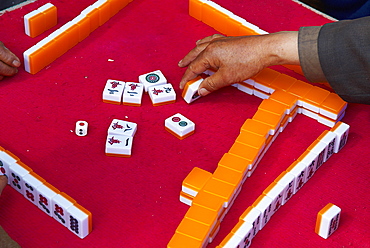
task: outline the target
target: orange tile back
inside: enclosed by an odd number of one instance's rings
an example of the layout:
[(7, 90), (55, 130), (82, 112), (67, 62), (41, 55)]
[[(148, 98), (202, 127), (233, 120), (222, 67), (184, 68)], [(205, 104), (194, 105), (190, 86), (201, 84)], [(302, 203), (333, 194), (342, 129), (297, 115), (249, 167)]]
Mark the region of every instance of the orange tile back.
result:
[(297, 80), (293, 85), (289, 87), (287, 91), (291, 94), (297, 97), (300, 101), (304, 99), (306, 95), (313, 86), (311, 84), (304, 82), (300, 80)]
[(239, 157), (245, 159), (249, 169), (251, 168), (254, 163), (255, 163), (257, 158), (261, 151), (259, 149), (237, 142), (235, 142), (229, 150), (228, 153)]
[(297, 81), (298, 80), (294, 78), (285, 74), (281, 74), (272, 81), (271, 82), (271, 86), (275, 89), (280, 89), (285, 91)]
[(167, 248), (190, 248), (188, 247), (197, 248), (202, 248), (203, 246), (202, 242), (198, 240), (180, 233), (175, 233), (172, 237), (168, 244), (167, 243)]
[(266, 139), (256, 134), (249, 132), (242, 131), (240, 133), (236, 139), (236, 141), (255, 148), (259, 150), (263, 149), (265, 145)]
[(258, 33), (251, 29), (245, 26), (241, 25), (240, 24), (239, 32), (239, 36), (257, 35), (259, 35)]
[(202, 6), (202, 12), (201, 21), (211, 27), (215, 28), (217, 22), (214, 18), (216, 14), (215, 15), (216, 10), (213, 7), (206, 3), (205, 2)]
[(79, 27), (79, 42), (80, 42), (89, 36), (91, 32), (90, 29), (90, 18), (86, 16), (82, 16), (81, 14), (81, 17), (77, 23), (76, 23)]
[(182, 186), (198, 192), (202, 189), (206, 182), (212, 177), (212, 173), (209, 172), (197, 167), (194, 167), (182, 182)]
[(228, 16), (227, 17), (225, 20), (226, 29), (227, 29), (224, 34), (228, 35), (229, 36), (239, 36), (240, 34), (240, 30), (242, 25), (239, 21), (235, 20), (232, 18)]
[(111, 4), (108, 0), (107, 2), (105, 2), (98, 8), (99, 10), (99, 22), (100, 26), (107, 22), (113, 15), (111, 11)]
[(79, 25), (70, 23), (72, 24), (65, 30), (64, 35), (68, 41), (68, 50), (72, 48), (79, 43), (79, 36), (80, 34)]
[(329, 95), (330, 93), (329, 91), (316, 86), (314, 86), (306, 93), (304, 102), (305, 101), (316, 106), (320, 106)]
[(187, 236), (191, 237), (194, 239), (201, 241), (203, 243), (206, 239), (208, 243), (207, 239), (210, 232), (210, 227), (194, 220), (183, 218), (176, 230), (176, 233), (180, 233)]
[(271, 130), (275, 130), (273, 132), (277, 130), (283, 117), (276, 114), (271, 113), (264, 110), (259, 109), (255, 114), (252, 119), (259, 121), (268, 125), (271, 127)]
[(235, 191), (235, 187), (231, 185), (224, 182), (218, 180), (212, 177), (211, 179), (207, 181), (207, 182), (202, 190), (206, 192), (222, 198), (223, 198), (225, 202), (224, 207), (227, 208), (230, 200), (233, 198)]
[(210, 227), (211, 231), (212, 230), (217, 222), (218, 218), (218, 213), (209, 209), (198, 205), (195, 205), (190, 207), (185, 215), (185, 218), (187, 218), (203, 224)]
[[(347, 102), (346, 102), (338, 95), (334, 93), (330, 93), (320, 106), (320, 109), (321, 107), (320, 113), (326, 115), (324, 116), (333, 117), (338, 116), (345, 110), (347, 106)], [(324, 114), (325, 110), (327, 112), (329, 112), (333, 115), (328, 114)]]
[(220, 10), (214, 9), (213, 14), (214, 15), (213, 20), (214, 29), (215, 29), (221, 33), (225, 34), (226, 35), (230, 35), (228, 31), (228, 21), (229, 17), (224, 12), (223, 14)]
[(223, 211), (223, 207), (225, 200), (222, 198), (213, 194), (206, 192), (202, 190), (197, 195), (193, 200), (192, 205), (196, 205), (204, 207), (209, 209), (218, 213), (219, 217), (221, 215)]
[(46, 49), (40, 48), (37, 50), (29, 55), (30, 73), (33, 74), (35, 74), (45, 67), (47, 64), (47, 59), (46, 61), (47, 55)]
[(198, 0), (189, 0), (189, 15), (196, 19), (200, 21), (202, 20), (202, 7), (203, 3)]
[(235, 155), (229, 153), (225, 153), (221, 159), (218, 164), (218, 167), (225, 167), (236, 171), (240, 173), (245, 173), (247, 170), (252, 161), (245, 159)]
[(240, 185), (242, 181), (244, 173), (236, 171), (226, 167), (218, 166), (214, 172), (213, 174), (213, 178), (231, 185), (235, 188), (238, 188)]
[(100, 21), (99, 10), (97, 9), (93, 9), (85, 16), (88, 16), (90, 19), (90, 32), (92, 32), (97, 29), (100, 25)]
[(297, 106), (298, 97), (294, 96), (294, 95), (289, 93), (282, 90), (275, 90), (271, 95), (269, 99), (272, 100), (273, 100), (286, 105), (288, 109), (292, 110), (293, 109)]
[(273, 80), (277, 78), (281, 73), (280, 73), (275, 70), (269, 68), (265, 68), (256, 75), (252, 77), (252, 81), (253, 80), (256, 82), (263, 84), (267, 86), (269, 86)]
[(260, 105), (259, 105), (258, 109), (264, 110), (280, 116), (285, 115), (287, 111), (287, 106), (283, 104), (273, 100), (269, 99), (264, 99)]
[(42, 12), (44, 15), (43, 19), (44, 19), (46, 26), (45, 25), (45, 30), (47, 30), (57, 25), (57, 8), (54, 6), (53, 6)]
[(46, 24), (44, 18), (44, 14), (41, 12), (38, 13), (30, 18), (29, 19), (29, 25), (30, 33), (30, 37), (34, 38), (42, 33), (46, 30)]
[(241, 128), (241, 131), (244, 131), (253, 133), (258, 135), (266, 139), (269, 135), (270, 126), (266, 124), (262, 123), (252, 119), (247, 119), (244, 123)]

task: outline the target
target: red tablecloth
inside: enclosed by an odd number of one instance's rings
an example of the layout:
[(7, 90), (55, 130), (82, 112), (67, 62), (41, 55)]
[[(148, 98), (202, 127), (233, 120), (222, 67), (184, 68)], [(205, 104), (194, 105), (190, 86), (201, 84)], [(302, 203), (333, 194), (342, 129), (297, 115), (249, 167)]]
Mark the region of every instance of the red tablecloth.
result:
[[(196, 40), (215, 33), (213, 29), (188, 15), (188, 1), (151, 1), (135, 0), (87, 38), (39, 73), (32, 75), (21, 69), (18, 75), (0, 82), (0, 145), (12, 152), (48, 182), (69, 195), (93, 214), (93, 232), (82, 240), (56, 221), (39, 210), (11, 187), (7, 187), (0, 199), (0, 225), (23, 247), (165, 247), (189, 207), (179, 201), (181, 182), (195, 165), (213, 173), (222, 155), (231, 147), (244, 121), (255, 113), (262, 100), (229, 87), (218, 91), (189, 105), (181, 99), (178, 84), (184, 70), (177, 67), (177, 63), (194, 45)], [(349, 103), (344, 122), (351, 126), (348, 142), (344, 149), (324, 164), (314, 176), (270, 221), (252, 242), (253, 247), (370, 247), (369, 240), (369, 148), (370, 106)], [(327, 127), (307, 117), (299, 115), (276, 140), (252, 176), (245, 183), (242, 191), (224, 220), (217, 238), (207, 247), (215, 247), (227, 235), (242, 213), (282, 171), (286, 169)], [(228, 1), (214, 1), (268, 32), (283, 30), (295, 30), (304, 25), (322, 25), (329, 20), (289, 0), (274, 1), (270, 0)], [(137, 81), (138, 75), (161, 69), (177, 91), (178, 99), (175, 104), (153, 107), (146, 94), (141, 107), (120, 106), (103, 103), (101, 96), (106, 80), (110, 78), (126, 81)], [(51, 1), (58, 9), (58, 26), (36, 38), (24, 35), (23, 16), (49, 1), (39, 0), (34, 3), (0, 16), (0, 40), (20, 57), (28, 48), (77, 15), (94, 1), (73, 1), (55, 0)], [(132, 158), (114, 158), (105, 156), (104, 147), (107, 129), (113, 117), (138, 123)], [(330, 201), (343, 209), (339, 229), (326, 241), (314, 233), (317, 212)], [(164, 119), (179, 112), (196, 123), (196, 133), (181, 141), (164, 130)], [(73, 132), (77, 120), (85, 120), (90, 124), (87, 137), (78, 137)], [(282, 70), (301, 79), (305, 79), (285, 69)]]

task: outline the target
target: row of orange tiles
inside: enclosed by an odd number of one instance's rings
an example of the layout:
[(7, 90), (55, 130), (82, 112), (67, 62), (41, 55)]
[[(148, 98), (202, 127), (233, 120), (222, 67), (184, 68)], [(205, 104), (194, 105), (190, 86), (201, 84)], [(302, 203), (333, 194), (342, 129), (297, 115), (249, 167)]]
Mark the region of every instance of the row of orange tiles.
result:
[(61, 56), (80, 42), (86, 38), (95, 30), (106, 22), (123, 8), (130, 2), (134, 0), (99, 0), (81, 12), (81, 14), (55, 31), (47, 37), (42, 40), (35, 45), (24, 52), (24, 58), (25, 70), (31, 74), (35, 74)]
[[(317, 120), (321, 123), (327, 126), (332, 127), (343, 117), (348, 104), (336, 94), (322, 88), (310, 84), (269, 68), (265, 68), (256, 75), (249, 79), (234, 85), (240, 90), (252, 95), (255, 95), (263, 99), (269, 99), (274, 92), (274, 100), (284, 101), (289, 110), (298, 107), (298, 112)], [(207, 71), (207, 75), (211, 75), (215, 72)], [(273, 108), (280, 108), (277, 104)]]
[[(260, 231), (267, 222), (268, 222), (272, 215), (294, 195), (313, 176), (317, 169), (335, 153), (339, 152), (347, 142), (348, 132), (349, 126), (339, 121), (330, 131), (326, 130), (307, 148), (305, 152), (284, 171), (270, 184), (250, 207), (248, 207), (240, 217), (238, 222), (227, 236), (223, 240), (218, 247), (227, 248), (237, 247), (236, 244), (241, 244), (248, 248), (257, 232), (255, 225), (260, 225)], [(262, 211), (260, 219), (253, 219), (253, 209), (257, 209), (261, 210), (261, 208), (265, 210), (269, 216), (265, 217)]]
[[(242, 184), (253, 172), (256, 168), (258, 163), (261, 159), (272, 143), (287, 124), (293, 120), (297, 113), (297, 107), (291, 109), (289, 93), (282, 91), (273, 92), (269, 99), (265, 99), (252, 119), (248, 119), (242, 126), (240, 134), (231, 148), (222, 158), (219, 163), (217, 168), (213, 174), (205, 171), (199, 173), (200, 168), (195, 168), (183, 182), (183, 189), (180, 195), (180, 200), (185, 203), (191, 206), (168, 245), (169, 248), (182, 247), (205, 247), (210, 240), (216, 235), (221, 222), (224, 216), (227, 212), (241, 189)], [(284, 98), (289, 100), (284, 102)], [(285, 97), (278, 98), (285, 95)]]
[[(16, 155), (0, 146), (0, 175), (6, 175), (9, 184), (31, 202), (47, 214), (53, 217), (75, 234), (81, 238), (86, 237), (92, 230), (92, 214), (86, 209), (79, 204), (71, 197), (65, 193), (60, 191), (49, 183), (43, 178), (37, 174), (29, 167), (20, 160)], [(58, 195), (61, 203), (55, 204), (55, 210), (52, 202)], [(72, 212), (73, 210), (74, 215), (72, 220), (72, 213), (69, 221), (67, 218), (67, 212)], [(43, 187), (42, 193), (38, 190)]]

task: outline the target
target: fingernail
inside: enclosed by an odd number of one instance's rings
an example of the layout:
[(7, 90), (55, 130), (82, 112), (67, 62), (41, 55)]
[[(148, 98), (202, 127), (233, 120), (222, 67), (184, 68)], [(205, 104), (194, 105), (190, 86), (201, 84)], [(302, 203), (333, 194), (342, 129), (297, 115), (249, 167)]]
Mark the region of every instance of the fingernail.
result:
[(202, 96), (205, 96), (209, 94), (210, 93), (207, 89), (203, 88), (201, 88), (200, 90), (199, 88), (198, 94)]
[(181, 59), (178, 63), (179, 67), (180, 65), (182, 62), (182, 61)]
[(13, 66), (18, 67), (21, 65), (20, 61), (16, 60), (15, 60), (12, 62)]

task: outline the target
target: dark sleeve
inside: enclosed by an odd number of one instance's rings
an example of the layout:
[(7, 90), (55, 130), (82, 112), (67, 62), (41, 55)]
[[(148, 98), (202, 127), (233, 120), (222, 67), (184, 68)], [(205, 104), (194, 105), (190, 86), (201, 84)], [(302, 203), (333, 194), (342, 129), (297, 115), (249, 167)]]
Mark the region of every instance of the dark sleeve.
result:
[[(346, 101), (359, 103), (370, 104), (370, 16), (353, 20), (340, 21), (327, 24), (321, 27), (301, 28), (299, 34), (299, 52), (302, 69), (308, 79), (314, 82), (327, 81), (335, 91), (339, 95)], [(311, 47), (307, 45), (309, 43)]]

